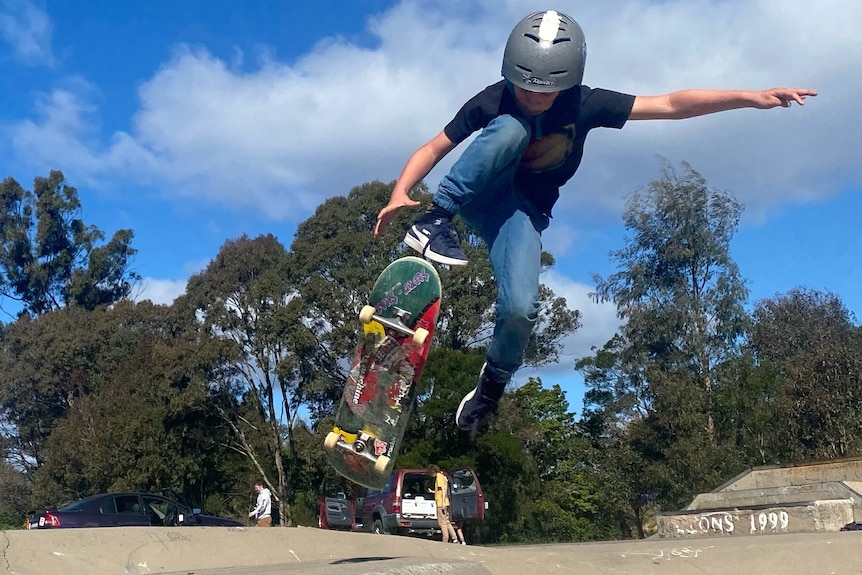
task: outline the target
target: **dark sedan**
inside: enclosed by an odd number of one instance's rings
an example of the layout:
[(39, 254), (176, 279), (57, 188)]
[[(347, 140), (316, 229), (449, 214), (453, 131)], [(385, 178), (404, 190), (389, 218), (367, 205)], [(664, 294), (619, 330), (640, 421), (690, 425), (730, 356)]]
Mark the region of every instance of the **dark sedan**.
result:
[(61, 507), (40, 512), (35, 511), (28, 514), (26, 527), (30, 529), (90, 527), (136, 526), (242, 526), (243, 524), (235, 520), (200, 514), (200, 509), (192, 509), (170, 497), (143, 493), (111, 493), (96, 495), (82, 499)]

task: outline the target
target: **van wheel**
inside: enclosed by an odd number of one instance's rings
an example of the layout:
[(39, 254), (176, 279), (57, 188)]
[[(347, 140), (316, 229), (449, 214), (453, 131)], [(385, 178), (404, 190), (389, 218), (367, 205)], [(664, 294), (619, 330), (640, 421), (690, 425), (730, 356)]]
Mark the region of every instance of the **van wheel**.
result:
[(376, 518), (373, 523), (372, 529), (372, 533), (382, 535), (388, 534), (385, 529), (381, 520)]

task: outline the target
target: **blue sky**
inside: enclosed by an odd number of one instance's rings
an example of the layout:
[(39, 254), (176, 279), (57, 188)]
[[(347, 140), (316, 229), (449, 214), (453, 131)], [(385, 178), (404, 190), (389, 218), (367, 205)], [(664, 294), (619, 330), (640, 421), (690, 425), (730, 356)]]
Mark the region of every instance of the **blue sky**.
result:
[[(372, 179), (394, 180), (411, 152), (439, 131), (468, 97), (498, 79), (503, 45), (514, 22), (531, 11), (552, 7), (575, 16), (585, 30), (589, 48), (585, 84), (638, 94), (657, 94), (690, 87), (762, 89), (782, 84), (817, 88), (820, 93), (803, 107), (765, 111), (743, 110), (680, 122), (640, 122), (590, 135), (582, 169), (565, 188), (544, 244), (559, 262), (546, 281), (584, 315), (582, 329), (568, 341), (562, 361), (539, 372), (524, 370), (518, 376), (541, 375), (546, 383), (562, 383), (574, 410), (580, 412), (582, 389), (572, 361), (610, 338), (617, 326), (613, 307), (589, 302), (592, 274), (612, 273), (607, 253), (624, 245), (620, 215), (627, 192), (658, 177), (658, 154), (673, 162), (688, 161), (715, 187), (732, 192), (747, 208), (732, 251), (749, 285), (752, 303), (801, 285), (836, 292), (853, 312), (862, 316), (861, 239), (856, 227), (862, 208), (862, 117), (855, 104), (862, 87), (862, 43), (856, 26), (862, 19), (862, 3), (833, 0), (810, 3), (767, 0), (558, 1), (555, 6), (529, 0), (329, 0), (325, 2), (158, 0), (142, 1), (0, 0), (0, 177), (12, 176), (29, 188), (33, 178), (59, 168), (79, 191), (86, 220), (109, 234), (121, 227), (135, 230), (136, 270), (145, 277), (140, 297), (167, 304), (184, 289), (186, 278), (203, 268), (228, 238), (272, 232), (288, 246), (296, 227), (325, 199)], [(461, 150), (454, 151), (427, 179), (432, 188)]]

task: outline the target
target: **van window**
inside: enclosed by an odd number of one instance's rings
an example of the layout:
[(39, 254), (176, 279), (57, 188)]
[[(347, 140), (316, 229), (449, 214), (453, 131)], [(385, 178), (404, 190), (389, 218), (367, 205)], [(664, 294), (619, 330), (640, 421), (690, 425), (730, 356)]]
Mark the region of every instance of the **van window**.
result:
[(477, 490), (474, 477), (469, 470), (459, 470), (452, 473), (450, 481), (451, 490), (458, 493), (473, 492)]
[(433, 498), (433, 478), (425, 473), (405, 473), (402, 480), (402, 497), (409, 499), (420, 497), (429, 498)]

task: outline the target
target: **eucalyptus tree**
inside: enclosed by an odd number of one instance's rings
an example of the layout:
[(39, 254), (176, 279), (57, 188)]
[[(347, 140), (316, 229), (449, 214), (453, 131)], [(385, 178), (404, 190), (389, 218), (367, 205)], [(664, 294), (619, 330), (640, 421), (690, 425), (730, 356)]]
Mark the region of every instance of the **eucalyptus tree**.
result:
[[(92, 391), (107, 336), (98, 316), (106, 314), (106, 307), (92, 313), (78, 307), (51, 311), (35, 318), (26, 313), (4, 327), (0, 343), (0, 372), (4, 373), (0, 381), (0, 412), (7, 449), (5, 455), (8, 461), (29, 473), (35, 471), (44, 461), (43, 447), (55, 424), (64, 417), (75, 402)], [(115, 357), (121, 355), (121, 350), (114, 350)]]
[[(737, 229), (742, 207), (729, 193), (709, 188), (704, 178), (684, 162), (679, 172), (666, 162), (661, 169), (661, 178), (630, 195), (623, 218), (628, 234), (625, 247), (610, 253), (618, 271), (604, 278), (596, 276), (598, 297), (615, 303), (624, 325), (621, 330), (628, 388), (642, 405), (645, 401), (653, 413), (659, 406), (675, 411), (677, 418), (687, 418), (686, 413), (699, 413), (703, 418), (700, 423), (690, 420), (682, 425), (696, 425), (706, 433), (710, 442), (715, 443), (714, 398), (719, 382), (715, 381), (716, 367), (737, 355), (748, 321), (744, 307), (748, 292), (737, 265), (730, 254), (730, 242)], [(680, 427), (668, 420), (678, 433), (691, 433), (697, 429)]]
[[(43, 368), (21, 365), (15, 372), (22, 398), (35, 403), (39, 397), (28, 397), (26, 380), (43, 378), (45, 373), (56, 372), (58, 382), (70, 382), (73, 386), (48, 388), (63, 392), (62, 414), (51, 422), (49, 434), (39, 452), (40, 464), (33, 474), (35, 505), (60, 503), (100, 492), (120, 490), (147, 491), (173, 490), (197, 502), (231, 484), (225, 470), (229, 457), (220, 446), (229, 437), (227, 427), (217, 414), (210, 386), (230, 357), (231, 350), (214, 339), (202, 338), (195, 317), (181, 309), (144, 302), (127, 302), (89, 312), (76, 308), (54, 311), (40, 317), (35, 323), (46, 324), (38, 330), (30, 329), (31, 359), (52, 331), (51, 352), (42, 351)], [(37, 411), (19, 410), (22, 427)], [(63, 364), (78, 355), (83, 356), (66, 368)], [(50, 401), (52, 397), (43, 392), (38, 396)], [(60, 316), (70, 316), (64, 321), (53, 321)]]
[(862, 407), (862, 339), (853, 315), (836, 294), (798, 287), (789, 292), (758, 302), (754, 310), (750, 344), (759, 367), (769, 372), (776, 380), (769, 396), (759, 397), (759, 410), (772, 414), (768, 434), (768, 450), (775, 462), (797, 461), (862, 455), (862, 422), (859, 417)]
[(17, 302), (15, 310), (36, 315), (73, 305), (89, 309), (112, 304), (127, 298), (141, 277), (130, 268), (136, 250), (130, 246), (134, 235), (130, 229), (120, 229), (104, 244), (105, 234), (97, 228), (84, 222), (81, 214), (82, 208), (76, 188), (70, 186), (61, 172), (53, 170), (47, 178), (36, 177), (32, 191), (25, 190), (15, 179), (7, 178), (0, 183), (0, 295)]
[[(311, 326), (307, 309), (298, 292), (299, 283), (288, 253), (275, 236), (267, 235), (252, 239), (245, 236), (226, 242), (204, 271), (189, 279), (186, 296), (177, 304), (195, 309), (205, 333), (233, 345), (238, 355), (231, 377), (222, 379), (223, 391), (230, 397), (223, 410), (224, 419), (233, 429), (235, 436), (233, 447), (249, 459), (262, 477), (269, 483), (278, 502), (283, 524), (290, 524), (290, 511), (287, 502), (290, 496), (289, 470), (284, 463), (284, 451), (291, 458), (294, 454), (291, 433), (295, 426), (308, 388), (327, 371), (331, 372), (330, 357), (321, 346)], [(256, 417), (244, 417), (233, 400), (243, 400), (255, 412)], [(262, 454), (256, 449), (253, 437), (259, 434), (266, 438), (267, 453)], [(268, 462), (272, 462), (276, 471), (274, 480), (268, 472)], [(257, 421), (263, 422), (263, 430), (256, 426)]]
[[(723, 389), (732, 383), (724, 366), (738, 358), (749, 319), (744, 307), (748, 291), (730, 251), (730, 242), (738, 226), (743, 207), (727, 192), (710, 188), (704, 178), (684, 162), (679, 170), (665, 162), (659, 179), (629, 195), (623, 219), (627, 233), (624, 247), (610, 253), (617, 270), (606, 277), (596, 277), (598, 299), (613, 301), (623, 323), (618, 334), (592, 357), (581, 359), (575, 366), (584, 374), (586, 385), (584, 426), (598, 449), (612, 450), (620, 456), (604, 458), (605, 471), (620, 474), (620, 483), (630, 493), (619, 502), (639, 524), (645, 495), (666, 506), (681, 505), (698, 490), (711, 489), (740, 467), (740, 459), (730, 440), (716, 422), (722, 420), (719, 398)], [(638, 467), (649, 477), (646, 483), (621, 476)]]

